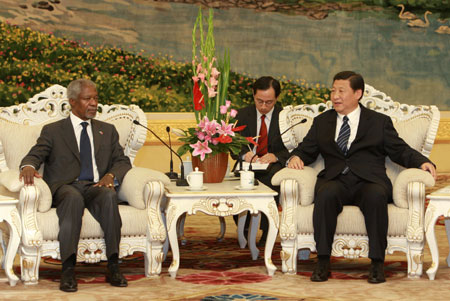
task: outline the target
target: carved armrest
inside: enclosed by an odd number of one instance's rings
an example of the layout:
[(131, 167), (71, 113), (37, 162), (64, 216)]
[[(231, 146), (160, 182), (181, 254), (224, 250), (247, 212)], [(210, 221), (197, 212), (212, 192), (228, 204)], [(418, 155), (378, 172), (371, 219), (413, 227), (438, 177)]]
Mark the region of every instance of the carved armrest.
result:
[(415, 169), (406, 169), (399, 174), (394, 183), (393, 190), (393, 194), (394, 204), (399, 207), (408, 209), (407, 234), (406, 232), (407, 240), (411, 243), (424, 244), (424, 224), (425, 202), (425, 186), (434, 186), (435, 181), (429, 172), (413, 168)]
[(421, 187), (420, 189), (424, 189), (425, 186), (430, 187), (435, 186), (435, 181), (430, 173), (420, 169), (414, 168), (406, 169), (399, 173), (393, 185), (393, 197), (394, 203), (397, 207), (404, 208), (409, 208), (414, 201), (415, 197), (412, 193), (416, 188)]
[(134, 167), (129, 170), (125, 176), (118, 193), (119, 199), (126, 201), (132, 206), (138, 209), (144, 209), (148, 207), (147, 200), (147, 195), (144, 189), (148, 189), (147, 184), (153, 182), (161, 182), (161, 185), (167, 185), (170, 183), (170, 179), (166, 175), (161, 172), (145, 168), (138, 167)]
[[(301, 204), (302, 206), (306, 206), (312, 204), (314, 195), (314, 189), (317, 177), (317, 171), (309, 166), (305, 166), (303, 170), (292, 169), (290, 168), (285, 168), (276, 173), (273, 177), (271, 181), (273, 185), (280, 185), (280, 187), (284, 187), (286, 189), (292, 190), (294, 189), (298, 191), (296, 198), (297, 204)], [(292, 187), (296, 185), (299, 187)], [(283, 195), (283, 192), (280, 193)]]

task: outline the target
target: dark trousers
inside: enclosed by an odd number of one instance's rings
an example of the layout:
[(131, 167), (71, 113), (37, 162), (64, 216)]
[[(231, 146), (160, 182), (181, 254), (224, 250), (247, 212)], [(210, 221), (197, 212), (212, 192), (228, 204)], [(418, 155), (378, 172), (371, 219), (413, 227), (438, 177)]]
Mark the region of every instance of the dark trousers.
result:
[(53, 200), (53, 204), (56, 208), (59, 221), (59, 230), (58, 239), (60, 243), (60, 249), (61, 261), (63, 262), (74, 254), (76, 255), (81, 230), (83, 213), (86, 207), (92, 215), (99, 223), (104, 233), (107, 257), (119, 253), (119, 247), (122, 223), (118, 208), (118, 202), (117, 194), (114, 190), (104, 187), (93, 187), (94, 182), (80, 181), (67, 185), (63, 185), (54, 193)]
[(384, 260), (387, 243), (388, 219), (387, 205), (392, 199), (391, 194), (387, 192), (381, 185), (365, 181), (354, 174), (351, 171), (345, 175), (340, 175), (336, 178), (332, 180), (326, 181), (319, 179), (316, 185), (313, 216), (314, 236), (318, 255), (331, 255), (332, 245), (336, 229), (337, 219), (338, 215), (342, 212), (344, 205), (355, 205), (359, 207), (364, 216), (366, 228), (369, 240), (369, 258), (377, 260)]

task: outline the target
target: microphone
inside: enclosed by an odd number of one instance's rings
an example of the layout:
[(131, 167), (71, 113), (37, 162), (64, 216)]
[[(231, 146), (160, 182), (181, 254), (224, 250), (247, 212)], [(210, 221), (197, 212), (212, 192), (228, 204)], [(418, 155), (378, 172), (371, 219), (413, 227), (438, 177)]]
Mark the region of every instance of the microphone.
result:
[[(178, 174), (174, 172), (173, 171), (173, 156), (171, 151), (170, 154), (170, 171), (166, 173), (165, 174), (171, 179), (178, 179)], [(170, 127), (168, 126), (167, 125), (166, 130), (168, 134), (169, 140), (169, 146), (171, 149), (171, 142), (170, 131)]]
[(155, 133), (149, 128), (143, 125), (137, 120), (133, 120), (133, 123), (140, 126), (144, 128), (150, 132), (161, 142), (168, 148), (170, 149), (171, 153), (174, 153), (179, 159), (181, 163), (181, 166), (180, 171), (181, 169), (180, 176), (180, 180), (179, 178), (176, 182), (176, 186), (188, 186), (188, 184), (184, 176), (184, 165), (181, 157), (166, 143)]
[[(284, 135), (287, 132), (296, 126), (303, 123), (307, 122), (307, 119), (305, 118), (300, 121), (289, 127), (284, 131), (280, 134), (280, 136)], [(254, 159), (258, 154), (256, 152), (251, 159), (249, 166), (249, 170), (252, 171), (252, 163)], [(265, 150), (269, 145), (269, 143), (267, 143), (267, 145), (261, 150)], [(259, 185), (256, 183), (258, 183), (256, 179), (255, 180), (255, 185)]]

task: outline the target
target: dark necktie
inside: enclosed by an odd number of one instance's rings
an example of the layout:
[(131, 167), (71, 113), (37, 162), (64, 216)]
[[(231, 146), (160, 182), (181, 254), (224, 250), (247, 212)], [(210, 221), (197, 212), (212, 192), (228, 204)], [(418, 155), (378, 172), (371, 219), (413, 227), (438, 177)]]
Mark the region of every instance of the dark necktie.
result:
[(344, 116), (343, 119), (343, 123), (340, 129), (338, 137), (336, 142), (341, 150), (345, 155), (347, 152), (347, 146), (350, 135), (350, 127), (348, 123), (348, 119), (349, 120), (347, 116)]
[(91, 145), (87, 131), (87, 126), (90, 125), (86, 122), (82, 122), (81, 124), (83, 127), (80, 137), (80, 155), (81, 167), (79, 179), (81, 181), (93, 181), (93, 171), (92, 156)]
[(258, 156), (262, 156), (266, 154), (268, 152), (267, 148), (268, 140), (267, 133), (267, 129), (265, 121), (265, 115), (262, 115), (261, 118), (261, 123), (258, 141), (258, 145), (257, 150), (256, 152)]

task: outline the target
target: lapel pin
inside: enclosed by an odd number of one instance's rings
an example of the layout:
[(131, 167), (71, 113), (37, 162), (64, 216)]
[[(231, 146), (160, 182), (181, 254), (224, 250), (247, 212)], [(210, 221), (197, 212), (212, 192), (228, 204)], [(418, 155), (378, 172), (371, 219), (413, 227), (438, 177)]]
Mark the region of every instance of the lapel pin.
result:
[(105, 134), (103, 132), (103, 131), (100, 130), (99, 133), (101, 135)]

